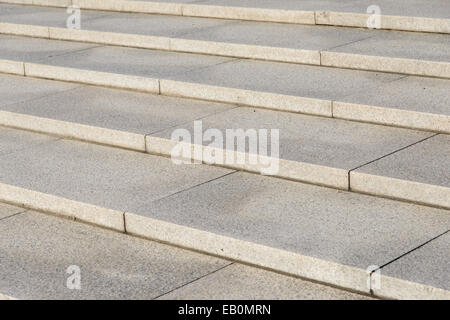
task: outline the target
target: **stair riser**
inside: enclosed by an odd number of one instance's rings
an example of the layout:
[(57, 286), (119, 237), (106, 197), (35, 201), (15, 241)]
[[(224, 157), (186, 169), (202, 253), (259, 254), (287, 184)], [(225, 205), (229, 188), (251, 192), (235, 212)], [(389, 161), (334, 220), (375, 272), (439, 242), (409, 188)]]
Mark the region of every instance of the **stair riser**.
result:
[(293, 63), (322, 66), (359, 70), (372, 71), (450, 79), (450, 63), (424, 60), (375, 56), (325, 51), (309, 50), (273, 47), (206, 41), (156, 36), (103, 32), (91, 30), (79, 30), (8, 23), (0, 23), (0, 34), (37, 37), (55, 40), (62, 40), (149, 49), (213, 55), (228, 57), (260, 60), (267, 61)]
[[(354, 13), (327, 11), (311, 11), (251, 8), (205, 5), (174, 3), (169, 3), (117, 0), (100, 1), (92, 0), (4, 0), (0, 3), (35, 5), (58, 7), (66, 7), (74, 5), (84, 9), (139, 13), (150, 13), (185, 16), (239, 20), (314, 25), (326, 25), (367, 28), (367, 21), (371, 15), (364, 13)], [(433, 18), (381, 15), (380, 29), (450, 34), (450, 20)]]
[[(432, 185), (351, 171), (350, 176), (347, 170), (282, 159), (268, 159), (277, 162), (278, 170), (270, 175), (275, 177), (329, 187), (342, 190), (350, 190), (355, 192), (384, 197), (450, 210), (450, 188)], [(0, 125), (26, 130), (55, 135), (67, 138), (101, 144), (168, 157), (172, 157), (172, 151), (178, 142), (162, 138), (97, 127), (3, 111), (0, 111)], [(259, 174), (264, 174), (264, 170), (267, 166), (260, 164), (251, 164), (248, 154), (244, 154), (245, 164), (238, 163), (230, 164), (225, 161), (216, 163), (205, 163), (207, 164)], [(206, 146), (200, 146), (202, 155), (206, 152), (210, 155), (212, 151), (221, 152), (225, 157), (228, 152), (231, 159), (238, 159), (238, 152), (219, 149)], [(204, 164), (203, 159), (196, 157), (196, 152), (192, 151), (190, 160), (196, 160)], [(185, 143), (189, 149), (193, 150), (199, 146)]]
[(221, 87), (186, 82), (118, 74), (55, 66), (6, 60), (0, 60), (0, 72), (25, 76), (87, 84), (145, 92), (172, 96), (243, 105), (252, 107), (307, 114), (379, 124), (450, 134), (450, 117), (443, 115), (438, 115), (373, 106), (351, 104), (326, 100), (247, 90)]

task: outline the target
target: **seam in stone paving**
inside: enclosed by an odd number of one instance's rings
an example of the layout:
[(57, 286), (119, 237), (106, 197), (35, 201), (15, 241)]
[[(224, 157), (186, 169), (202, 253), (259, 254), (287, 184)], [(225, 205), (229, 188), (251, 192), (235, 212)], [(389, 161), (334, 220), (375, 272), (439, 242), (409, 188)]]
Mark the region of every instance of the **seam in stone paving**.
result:
[[(66, 93), (73, 90), (78, 89), (85, 87), (89, 87), (88, 85), (81, 83), (71, 82), (71, 84), (76, 85), (75, 87), (49, 93), (42, 96), (40, 96), (15, 102), (4, 104), (0, 104), (0, 109), (4, 111), (8, 111), (7, 110), (3, 110), (3, 108), (29, 102), (33, 102), (42, 99), (59, 95), (60, 94)], [(35, 79), (37, 78), (30, 77), (26, 77), (30, 79)], [(53, 80), (48, 80), (51, 81), (55, 81)], [(15, 75), (10, 75), (13, 76)]]
[(151, 203), (164, 200), (173, 196), (186, 192), (201, 186), (214, 181), (221, 179), (225, 177), (233, 174), (237, 172), (241, 172), (238, 170), (233, 170), (233, 171), (220, 176), (209, 180), (187, 188), (176, 192), (166, 196), (151, 201)]
[(123, 221), (123, 225), (124, 231), (122, 231), (126, 234), (128, 234), (126, 226), (127, 226), (126, 219), (126, 211), (122, 212)]
[(8, 216), (1, 218), (0, 217), (0, 221), (2, 221), (18, 215), (21, 214), (28, 212), (30, 210), (23, 210), (25, 211), (18, 212)]
[(153, 300), (157, 299), (161, 297), (171, 293), (177, 290), (189, 285), (202, 279), (218, 272), (236, 263), (234, 262), (232, 262), (215, 270), (199, 277), (184, 284), (180, 286), (168, 291), (153, 298), (151, 299)]
[(238, 105), (237, 105), (233, 107), (225, 110), (219, 111), (196, 118), (192, 120), (184, 122), (165, 128), (161, 129), (145, 134), (145, 137), (154, 135), (164, 131), (179, 127), (190, 123), (196, 121), (200, 120), (230, 111), (238, 108), (242, 108), (242, 106)]
[(370, 164), (387, 157), (396, 153), (404, 150), (410, 147), (423, 142), (427, 140), (435, 137), (441, 134), (439, 133), (435, 133), (435, 134), (410, 144), (399, 149), (391, 152), (387, 154), (373, 160), (361, 165), (349, 170), (349, 176), (351, 172), (358, 169), (362, 167)]
[(382, 268), (383, 268), (391, 264), (409, 254), (421, 248), (431, 242), (441, 237), (450, 232), (450, 229), (440, 234), (421, 244), (414, 248), (384, 264), (371, 272), (369, 276), (370, 278), (369, 282), (370, 284), (370, 291), (371, 295), (376, 296), (376, 295), (373, 290), (372, 286), (373, 280), (372, 282), (375, 273), (382, 270)]
[[(36, 147), (50, 143), (57, 142), (57, 141), (65, 139), (66, 138), (54, 135), (51, 135), (46, 133), (29, 130), (14, 128), (16, 127), (10, 127), (0, 124), (0, 128), (4, 128), (13, 130), (19, 130), (33, 132), (37, 133), (42, 135), (49, 136), (54, 139), (48, 140), (50, 141), (39, 142), (32, 145), (33, 148)], [(0, 158), (2, 157), (11, 155), (28, 149), (32, 147), (25, 147), (17, 150), (13, 150), (10, 152), (4, 153), (0, 153)]]
[[(173, 39), (180, 39), (179, 37), (197, 34), (198, 33), (212, 30), (239, 23), (241, 21), (231, 20), (230, 21), (220, 22), (221, 24), (213, 26), (199, 27), (201, 28), (192, 31), (188, 31), (180, 33), (177, 34), (172, 37), (169, 36), (168, 38)], [(203, 40), (194, 39), (188, 38), (182, 38), (181, 39), (190, 40), (201, 41), (205, 41)], [(212, 18), (208, 18), (211, 19), (221, 20), (223, 19)], [(136, 14), (140, 14), (142, 13), (138, 13)]]
[(332, 50), (349, 45), (362, 41), (375, 37), (375, 35), (372, 35), (366, 38), (361, 39), (352, 41), (347, 43), (342, 44), (322, 50), (319, 52), (324, 52), (322, 51), (329, 52), (327, 51)]
[[(102, 47), (106, 47), (108, 45), (98, 45), (96, 46), (92, 46), (88, 48), (79, 49), (61, 53), (62, 54), (50, 55), (36, 60), (36, 62), (30, 62), (32, 61), (26, 62), (23, 63), (35, 63), (58, 57), (61, 57), (66, 55), (75, 54), (85, 51)], [(64, 40), (55, 40), (58, 41), (66, 41)], [(56, 39), (48, 39), (53, 41)], [(71, 41), (69, 42), (73, 42), (75, 41)], [(84, 43), (86, 42), (82, 42), (80, 43)]]
[[(232, 63), (237, 62), (243, 60), (248, 60), (245, 58), (239, 58), (222, 56), (218, 56), (218, 57), (222, 57), (229, 60), (225, 61), (224, 61), (211, 65), (209, 65), (201, 67), (189, 69), (185, 71), (177, 72), (179, 73), (174, 73), (174, 75), (181, 75), (192, 72), (196, 72), (206, 70), (210, 68), (214, 67), (228, 63)], [(206, 85), (204, 83), (200, 83), (192, 82), (190, 79), (189, 81), (183, 80), (173, 80), (175, 81), (188, 82), (202, 85)], [(204, 55), (204, 54), (184, 52), (184, 53), (191, 54)], [(163, 80), (169, 80), (169, 78), (163, 78)], [(149, 49), (152, 50), (154, 49)]]
[(441, 237), (450, 232), (450, 229), (440, 234), (421, 244), (414, 248), (399, 256), (384, 264), (377, 269), (371, 272), (371, 275), (376, 271), (381, 269), (389, 265), (407, 255), (417, 250), (431, 242)]

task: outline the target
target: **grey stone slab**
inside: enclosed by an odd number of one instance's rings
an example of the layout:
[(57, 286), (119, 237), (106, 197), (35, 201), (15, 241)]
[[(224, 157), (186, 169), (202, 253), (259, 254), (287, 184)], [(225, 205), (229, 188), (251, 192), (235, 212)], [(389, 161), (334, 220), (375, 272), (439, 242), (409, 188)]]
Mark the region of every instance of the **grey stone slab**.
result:
[(241, 21), (224, 25), (201, 30), (181, 36), (181, 38), (198, 40), (213, 41), (275, 47), (315, 50), (323, 50), (365, 39), (373, 35), (369, 30), (350, 28), (340, 28), (321, 26), (287, 24), (263, 22), (249, 22)]
[(431, 285), (435, 287), (441, 288), (449, 290), (450, 286), (450, 276), (449, 272), (450, 260), (450, 232), (430, 242), (386, 266), (381, 269), (381, 274), (392, 277), (401, 278), (413, 282)]
[(25, 209), (14, 206), (9, 205), (4, 203), (0, 203), (0, 220), (22, 212), (26, 211)]
[(0, 157), (14, 153), (32, 148), (34, 146), (45, 144), (56, 140), (56, 138), (45, 135), (37, 134), (29, 132), (10, 129), (4, 127), (0, 127)]
[[(36, 79), (19, 76), (0, 74), (0, 94), (1, 98), (0, 102), (0, 106), (5, 106), (21, 102), (28, 101), (45, 97), (78, 87), (81, 85), (76, 84), (61, 82), (40, 79)], [(16, 89), (20, 87), (20, 91)]]
[[(429, 133), (383, 126), (359, 123), (342, 120), (289, 113), (284, 113), (268, 110), (255, 109), (243, 107), (201, 118), (203, 130), (211, 129), (219, 129), (224, 136), (223, 148), (226, 148), (226, 129), (268, 129), (279, 129), (280, 141), (280, 158), (350, 170), (364, 164), (423, 139), (433, 134)], [(194, 122), (192, 121), (176, 127), (180, 129), (187, 129), (194, 137)], [(170, 128), (154, 135), (169, 139), (176, 128)], [(204, 140), (202, 144), (207, 145), (212, 141)], [(268, 139), (269, 149), (270, 155), (270, 143)]]
[[(57, 66), (86, 69), (97, 71), (124, 74), (153, 77), (168, 77), (173, 76), (179, 73), (188, 72), (195, 69), (202, 69), (206, 67), (230, 61), (234, 59), (213, 56), (182, 53), (124, 47), (103, 46), (99, 46), (91, 49), (77, 51), (72, 54), (57, 55), (55, 54), (39, 62)], [(60, 43), (61, 46), (66, 43), (80, 45), (81, 43), (39, 39), (32, 40), (45, 41), (40, 44), (45, 45), (47, 41)], [(26, 42), (25, 38), (21, 38), (21, 40)]]
[[(173, 16), (165, 15), (121, 13), (86, 10), (81, 10), (81, 29), (90, 30), (171, 37), (178, 37), (190, 39), (225, 42), (269, 46), (277, 46), (316, 50), (320, 50), (367, 38), (373, 34), (368, 30), (349, 28), (338, 28), (319, 26), (296, 25), (272, 23), (248, 22), (240, 22), (231, 20)], [(0, 16), (3, 22), (60, 27), (65, 28), (68, 15), (64, 9), (60, 8), (37, 7), (10, 5), (0, 5)]]
[(450, 136), (442, 134), (431, 138), (362, 167), (355, 171), (366, 173), (429, 184), (450, 188)]
[[(148, 134), (166, 129), (213, 114), (223, 112), (236, 106), (196, 100), (178, 98), (105, 88), (88, 86), (78, 88), (22, 102), (7, 105), (0, 108), (2, 110), (65, 121), (142, 134)], [(12, 89), (17, 86), (24, 88), (31, 79), (4, 75), (0, 75), (0, 82), (5, 84), (0, 90), (6, 100), (13, 100), (18, 94)], [(40, 82), (44, 87), (49, 81), (32, 78), (33, 86), (39, 87)], [(58, 81), (51, 81), (57, 87)], [(7, 82), (11, 78), (11, 85)]]
[[(279, 93), (325, 99), (336, 99), (400, 78), (399, 75), (302, 65), (295, 65), (280, 63), (232, 59), (205, 55), (192, 54), (119, 47), (103, 46), (59, 55), (55, 54), (51, 57), (46, 58), (40, 62), (52, 65), (142, 76), (167, 78), (221, 86)], [(63, 46), (69, 44), (82, 45), (78, 43), (40, 39), (30, 39), (44, 46), (54, 47)], [(27, 38), (13, 37), (6, 37), (13, 39), (17, 46), (22, 42), (26, 49)], [(4, 50), (0, 49), (0, 58), (10, 58), (11, 49)], [(25, 56), (32, 55), (32, 62), (36, 57), (31, 52)], [(21, 48), (25, 53), (29, 50)]]
[(393, 108), (398, 109), (445, 115), (450, 115), (450, 110), (449, 106), (450, 100), (450, 80), (415, 77), (405, 77), (395, 81), (375, 87), (369, 88), (365, 90), (343, 98), (342, 101), (359, 104)]
[[(2, 110), (124, 131), (143, 134), (151, 134), (168, 139), (176, 129), (187, 129), (193, 135), (194, 120), (200, 119), (204, 130), (211, 128), (219, 129), (225, 137), (227, 129), (278, 129), (280, 133), (280, 158), (285, 159), (306, 162), (350, 170), (399, 149), (433, 135), (423, 132), (376, 125), (358, 123), (349, 121), (242, 107), (178, 98), (166, 97), (97, 87), (85, 86), (41, 98), (1, 107)], [(11, 76), (14, 80), (21, 80), (13, 76), (4, 75), (5, 82)], [(5, 96), (10, 95), (5, 88)], [(206, 146), (210, 141), (203, 141)], [(36, 80), (35, 85), (42, 80)], [(19, 81), (15, 85), (21, 85)]]
[(243, 60), (238, 60), (233, 62), (220, 64), (206, 68), (176, 75), (173, 79), (226, 87), (237, 88), (315, 98), (337, 100), (351, 94), (365, 90), (399, 78), (400, 75), (387, 74), (372, 72), (303, 65), (295, 65), (283, 63)]
[[(182, 17), (166, 15), (148, 14), (119, 13), (96, 10), (80, 10), (81, 25), (81, 30), (93, 30), (109, 32), (116, 32), (138, 34), (145, 34), (163, 36), (176, 36), (197, 31), (205, 28), (223, 25), (229, 23), (229, 21), (218, 19), (209, 19), (189, 17)], [(69, 15), (64, 8), (59, 8), (28, 6), (0, 4), (0, 16), (3, 22), (48, 26), (66, 28), (66, 22)]]
[(5, 59), (9, 60), (33, 62), (39, 62), (51, 57), (64, 56), (70, 52), (84, 50), (95, 47), (97, 45), (65, 41), (54, 41), (43, 39), (35, 38), (4, 35), (0, 35), (0, 59)]
[[(83, 10), (81, 15), (82, 29), (89, 30), (174, 37), (180, 37), (190, 39), (292, 48), (318, 50), (334, 49), (332, 51), (362, 54), (442, 61), (450, 61), (448, 35), (397, 32), (393, 31), (370, 30), (325, 26), (317, 26), (256, 22), (240, 22), (229, 20), (172, 16), (161, 15), (118, 13), (101, 11)], [(66, 27), (66, 22), (68, 15), (63, 8), (36, 7), (12, 5), (0, 5), (0, 16), (4, 22), (61, 27)]]
[(298, 253), (365, 269), (371, 265), (383, 265), (449, 228), (450, 224), (450, 216), (447, 210), (441, 210), (379, 198), (271, 178), (241, 173), (235, 173), (193, 189), (148, 204), (138, 209), (135, 213), (215, 233)]
[(214, 27), (225, 26), (236, 22), (231, 22), (227, 20), (219, 19), (210, 19), (190, 17), (186, 17), (163, 15), (120, 13), (112, 13), (99, 19), (91, 20), (83, 22), (82, 29), (110, 32), (137, 34), (170, 37), (178, 37), (203, 30), (209, 30)]
[[(0, 292), (21, 299), (151, 299), (208, 274), (230, 263), (216, 258), (125, 235), (91, 226), (33, 212), (28, 212), (0, 222), (0, 236), (2, 245), (0, 249)], [(71, 265), (79, 266), (81, 273), (81, 290), (71, 290), (67, 288), (67, 280), (71, 275), (66, 272)]]
[(188, 165), (173, 165), (169, 159), (78, 142), (61, 140), (56, 142), (25, 150), (1, 158), (0, 182), (113, 209), (129, 212), (246, 241), (362, 268), (375, 264), (382, 265), (422, 243), (434, 235), (449, 229), (450, 217), (447, 210), (442, 210), (304, 184), (267, 177), (243, 173), (226, 174), (232, 171), (215, 167)]
[[(316, 10), (345, 12), (362, 13), (366, 13), (368, 7), (375, 3), (371, 0), (342, 0), (338, 1), (328, 0), (283, 0), (281, 1), (275, 0), (204, 0), (196, 4), (203, 4), (233, 6), (243, 7), (284, 9), (291, 10), (303, 10), (312, 11)], [(434, 0), (430, 1), (424, 0), (405, 0), (399, 1), (381, 0), (377, 0), (376, 5), (380, 6), (383, 14), (391, 15), (410, 16), (428, 17), (435, 18), (450, 18), (450, 8), (446, 0)]]
[[(143, 76), (167, 78), (213, 85), (262, 91), (324, 99), (342, 100), (346, 96), (362, 93), (402, 77), (399, 75), (321, 67), (280, 63), (231, 59), (211, 56), (128, 48), (104, 46), (60, 55), (54, 55), (38, 62), (54, 65), (108, 72), (128, 74)], [(18, 48), (23, 43), (21, 50), (27, 61), (33, 61), (39, 56), (27, 51), (28, 42), (26, 38), (7, 36), (8, 40), (1, 44), (14, 40)], [(77, 43), (40, 39), (31, 39), (36, 45), (40, 43), (42, 47), (63, 46), (70, 44), (81, 45)], [(11, 54), (11, 48), (0, 51), (0, 58), (16, 59)], [(444, 99), (439, 96), (434, 98), (429, 104), (434, 104), (434, 100)]]
[[(232, 171), (221, 168), (199, 165), (182, 166), (173, 164), (170, 159), (147, 154), (67, 140), (60, 140), (52, 143), (42, 144), (33, 149), (28, 140), (25, 135), (22, 139), (14, 141), (17, 148), (22, 150), (10, 155), (1, 156), (2, 165), (0, 169), (0, 182), (9, 184), (66, 198), (77, 201), (95, 204), (104, 207), (124, 211), (128, 210), (130, 203), (134, 206), (140, 206), (152, 200), (158, 199), (219, 177)], [(9, 143), (10, 138), (1, 136), (2, 143)], [(16, 135), (23, 134), (18, 129)]]
[(348, 292), (314, 283), (243, 265), (239, 264), (233, 264), (207, 276), (163, 296), (157, 299), (178, 300), (202, 300), (206, 299), (223, 300), (262, 300), (266, 299), (283, 300), (364, 300), (371, 298), (365, 296)]
[[(65, 8), (58, 8), (34, 6), (0, 4), (0, 16), (1, 22), (5, 22), (23, 24), (27, 24), (58, 27), (67, 28), (67, 19), (71, 14), (67, 13)], [(97, 18), (110, 14), (111, 13), (100, 11), (81, 10), (81, 28), (83, 28), (84, 23)]]
[(357, 41), (331, 49), (330, 51), (341, 52), (356, 54), (381, 56), (399, 58), (416, 59), (443, 62), (450, 62), (450, 35), (438, 34), (422, 34), (414, 32), (379, 31), (377, 31), (371, 33), (371, 37)]

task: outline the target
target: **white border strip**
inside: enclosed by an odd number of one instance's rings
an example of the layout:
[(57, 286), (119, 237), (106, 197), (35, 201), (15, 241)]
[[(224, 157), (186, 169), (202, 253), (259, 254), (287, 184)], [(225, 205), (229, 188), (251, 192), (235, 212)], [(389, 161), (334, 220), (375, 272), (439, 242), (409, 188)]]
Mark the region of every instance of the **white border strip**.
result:
[[(450, 19), (430, 18), (423, 17), (403, 16), (381, 15), (381, 25), (380, 29), (391, 30), (437, 33), (450, 33)], [(370, 17), (370, 14), (362, 13), (364, 14), (346, 12), (316, 11), (316, 25), (322, 25), (339, 26), (350, 27), (367, 28), (367, 21)]]
[(442, 186), (428, 184), (382, 176), (375, 175), (357, 171), (352, 171), (350, 174), (350, 187), (351, 191), (354, 191), (377, 196), (382, 196), (397, 199), (405, 200), (427, 205), (435, 206), (447, 209), (450, 209), (450, 188)]
[(124, 212), (105, 208), (52, 195), (18, 187), (6, 184), (0, 183), (0, 200), (4, 202), (31, 209), (55, 214), (78, 220), (121, 232), (125, 232), (124, 223)]
[(333, 118), (357, 121), (362, 122), (388, 125), (412, 129), (416, 129), (450, 134), (450, 115), (426, 113), (401, 109), (397, 109), (340, 102), (335, 101), (333, 104)]
[[(388, 276), (382, 274), (380, 279), (381, 283), (381, 287), (378, 289), (373, 289), (374, 296), (375, 295), (382, 298), (410, 300), (450, 300), (450, 291), (440, 288), (430, 286), (401, 279)], [(381, 273), (384, 271), (381, 268)]]

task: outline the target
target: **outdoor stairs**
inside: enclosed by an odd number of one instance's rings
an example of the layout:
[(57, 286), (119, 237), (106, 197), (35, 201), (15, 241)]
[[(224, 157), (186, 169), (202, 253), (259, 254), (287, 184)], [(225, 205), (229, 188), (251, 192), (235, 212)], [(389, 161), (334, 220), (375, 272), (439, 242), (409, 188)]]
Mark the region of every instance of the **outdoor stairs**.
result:
[[(380, 29), (367, 29), (367, 9), (373, 1), (277, 0), (132, 1), (118, 0), (0, 0), (0, 202), (60, 216), (152, 240), (378, 298), (401, 299), (450, 299), (450, 4), (447, 0), (377, 1), (382, 13)], [(176, 142), (170, 138), (176, 129), (186, 129), (194, 136), (194, 121), (201, 121), (203, 131), (210, 129), (279, 129), (279, 171), (268, 176), (260, 165), (220, 163), (175, 164), (170, 157)], [(68, 6), (81, 7), (80, 30), (67, 28)], [(211, 151), (208, 141), (202, 141), (201, 151)], [(4, 239), (0, 247), (13, 245)], [(0, 227), (10, 219), (0, 219)], [(194, 140), (188, 148), (196, 149)]]

